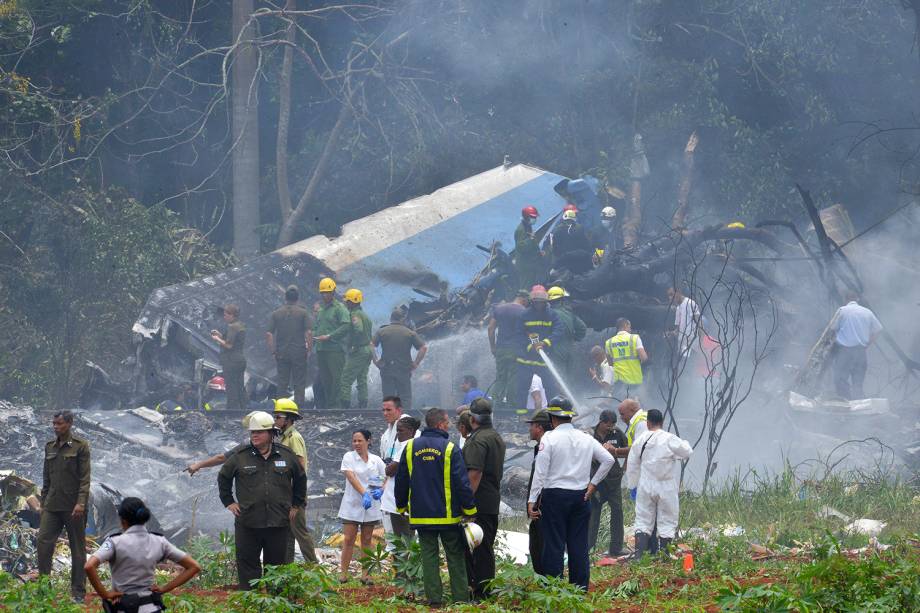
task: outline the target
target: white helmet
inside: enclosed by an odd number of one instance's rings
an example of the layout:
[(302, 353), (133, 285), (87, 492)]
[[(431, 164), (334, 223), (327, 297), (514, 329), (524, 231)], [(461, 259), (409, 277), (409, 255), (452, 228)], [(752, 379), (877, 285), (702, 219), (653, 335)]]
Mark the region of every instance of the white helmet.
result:
[(612, 207), (608, 206), (602, 209), (601, 214), (602, 219), (612, 219), (616, 218), (617, 214), (616, 209)]
[(468, 522), (463, 525), (463, 531), (469, 548), (471, 552), (483, 542), (484, 535), (482, 528), (477, 524), (472, 522)]
[(248, 431), (258, 431), (271, 430), (275, 428), (273, 416), (267, 412), (261, 411), (257, 411), (249, 414)]

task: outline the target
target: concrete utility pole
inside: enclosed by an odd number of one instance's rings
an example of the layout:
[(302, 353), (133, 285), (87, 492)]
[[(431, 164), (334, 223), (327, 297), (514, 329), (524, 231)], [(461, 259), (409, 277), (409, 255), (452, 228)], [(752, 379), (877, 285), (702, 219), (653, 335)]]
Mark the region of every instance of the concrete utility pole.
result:
[(256, 26), (249, 21), (255, 7), (253, 0), (233, 0), (233, 43), (239, 42), (232, 61), (231, 86), (231, 114), (233, 147), (232, 162), (233, 250), (238, 257), (244, 261), (259, 255), (259, 238), (256, 228), (260, 225), (259, 196), (259, 146), (257, 56), (258, 51), (248, 42), (256, 37)]

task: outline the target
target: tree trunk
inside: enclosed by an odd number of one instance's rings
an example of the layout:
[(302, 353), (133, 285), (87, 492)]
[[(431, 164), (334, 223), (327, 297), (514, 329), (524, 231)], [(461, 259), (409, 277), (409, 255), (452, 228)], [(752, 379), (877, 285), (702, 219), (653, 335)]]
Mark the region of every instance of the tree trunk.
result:
[[(276, 179), (280, 210), (280, 217), (282, 226), (286, 222), (292, 211), (292, 204), (288, 180), (287, 150), (290, 120), (292, 71), (293, 61), (293, 45), (297, 36), (293, 23), (289, 23), (285, 39), (289, 43), (285, 47), (279, 85), (279, 113), (276, 146)], [(296, 0), (287, 0), (284, 10), (296, 10)]]
[(628, 206), (625, 218), (622, 227), (623, 240), (624, 248), (630, 248), (638, 245), (638, 237), (639, 227), (641, 223), (641, 181), (636, 179), (632, 181), (628, 202)]
[(698, 143), (698, 137), (695, 131), (690, 136), (685, 148), (682, 167), (682, 176), (679, 184), (678, 197), (678, 205), (672, 219), (672, 229), (678, 231), (686, 228), (686, 218), (689, 202), (689, 195), (691, 187), (695, 148)]
[(237, 257), (244, 261), (260, 254), (258, 228), (260, 222), (259, 199), (260, 176), (259, 169), (259, 141), (257, 79), (257, 51), (249, 42), (255, 37), (255, 25), (249, 21), (253, 10), (253, 0), (233, 0), (233, 41), (238, 44), (232, 66), (231, 85), (232, 161), (233, 249)]
[(344, 127), (351, 113), (350, 105), (346, 99), (342, 106), (337, 120), (329, 135), (308, 183), (296, 207), (282, 226), (278, 239), (277, 248), (285, 246), (292, 242), (297, 225), (303, 217), (322, 178), (325, 173), (341, 135)]

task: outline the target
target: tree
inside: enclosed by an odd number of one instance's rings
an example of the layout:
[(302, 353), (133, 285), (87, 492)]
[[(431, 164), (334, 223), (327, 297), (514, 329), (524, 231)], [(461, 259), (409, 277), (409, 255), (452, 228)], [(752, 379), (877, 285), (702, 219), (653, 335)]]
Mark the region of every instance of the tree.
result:
[(243, 260), (249, 259), (259, 254), (260, 246), (258, 231), (260, 220), (260, 195), (258, 77), (259, 53), (252, 41), (257, 37), (256, 22), (252, 17), (254, 0), (233, 0), (233, 44), (235, 48), (232, 67), (231, 92), (233, 183), (233, 248), (236, 255)]

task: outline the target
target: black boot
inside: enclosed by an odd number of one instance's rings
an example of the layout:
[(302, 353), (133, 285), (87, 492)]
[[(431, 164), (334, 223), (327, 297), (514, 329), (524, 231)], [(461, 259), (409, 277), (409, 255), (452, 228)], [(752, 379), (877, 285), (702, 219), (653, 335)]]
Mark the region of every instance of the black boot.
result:
[(653, 531), (651, 535), (649, 536), (648, 553), (653, 556), (659, 554), (659, 538), (657, 532), (657, 526)]
[(635, 535), (635, 551), (633, 559), (637, 561), (641, 559), (644, 554), (648, 552), (650, 539), (650, 535), (642, 532), (637, 532)]
[(668, 538), (661, 537), (659, 540), (660, 546), (660, 550), (659, 552), (662, 557), (667, 558), (670, 556), (670, 546), (672, 539)]

